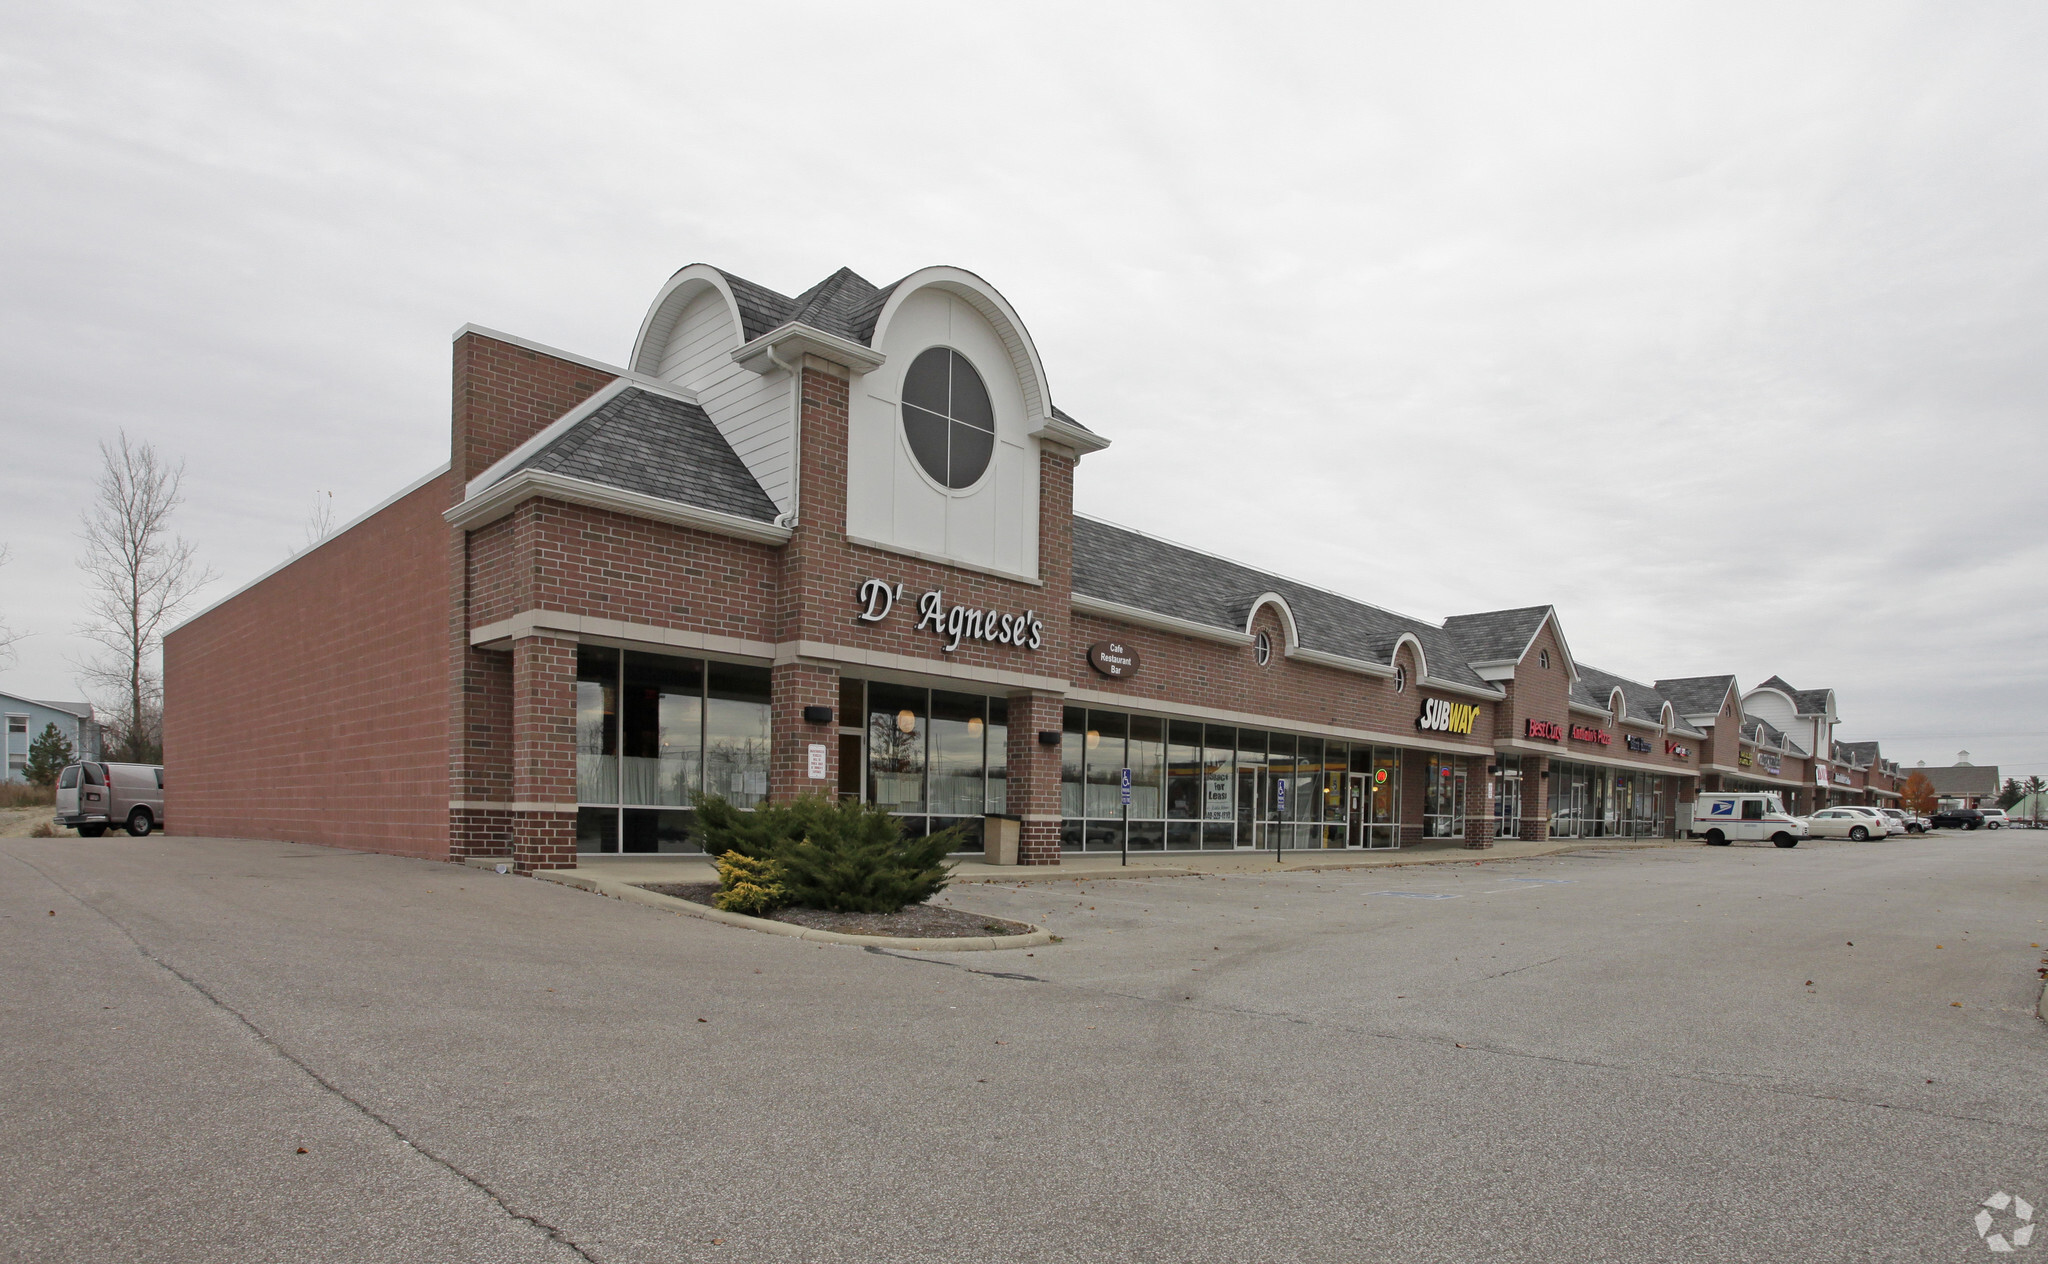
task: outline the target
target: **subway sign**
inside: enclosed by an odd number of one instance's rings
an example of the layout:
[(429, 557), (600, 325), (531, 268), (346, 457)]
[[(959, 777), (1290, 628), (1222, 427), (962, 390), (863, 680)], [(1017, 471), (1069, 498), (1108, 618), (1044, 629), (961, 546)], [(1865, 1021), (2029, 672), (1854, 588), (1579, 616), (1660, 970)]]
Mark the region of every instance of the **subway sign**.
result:
[(1479, 706), (1472, 704), (1459, 704), (1440, 699), (1424, 699), (1416, 727), (1421, 730), (1464, 735), (1471, 735), (1479, 713)]

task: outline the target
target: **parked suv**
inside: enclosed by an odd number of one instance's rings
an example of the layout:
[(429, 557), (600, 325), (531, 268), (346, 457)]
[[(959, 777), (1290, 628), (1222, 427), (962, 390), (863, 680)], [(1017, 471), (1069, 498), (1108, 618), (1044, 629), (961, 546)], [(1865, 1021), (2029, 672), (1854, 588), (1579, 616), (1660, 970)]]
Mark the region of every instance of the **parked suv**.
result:
[(1923, 833), (1927, 828), (1926, 822), (1916, 815), (1910, 814), (1901, 809), (1885, 808), (1879, 810), (1892, 824), (1895, 831), (1902, 833)]
[(1961, 808), (1937, 810), (1929, 819), (1929, 825), (1933, 828), (1950, 828), (1972, 830), (1980, 829), (1984, 823), (1984, 815), (1979, 809)]
[(100, 837), (111, 826), (124, 827), (131, 836), (146, 836), (163, 824), (163, 769), (155, 765), (89, 762), (66, 766), (58, 778), (54, 821), (60, 827), (75, 828), (82, 837)]

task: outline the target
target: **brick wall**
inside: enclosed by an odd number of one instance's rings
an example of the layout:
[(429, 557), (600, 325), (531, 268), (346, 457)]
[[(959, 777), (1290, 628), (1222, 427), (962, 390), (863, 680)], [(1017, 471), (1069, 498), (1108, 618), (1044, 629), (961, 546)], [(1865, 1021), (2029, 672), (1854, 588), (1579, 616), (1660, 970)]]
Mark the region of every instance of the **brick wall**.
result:
[(444, 631), (447, 618), (447, 527), (439, 515), (448, 503), (451, 479), (443, 475), (168, 635), (165, 645), (166, 824), (178, 834), (289, 839), (418, 856), (445, 856), (447, 787)]

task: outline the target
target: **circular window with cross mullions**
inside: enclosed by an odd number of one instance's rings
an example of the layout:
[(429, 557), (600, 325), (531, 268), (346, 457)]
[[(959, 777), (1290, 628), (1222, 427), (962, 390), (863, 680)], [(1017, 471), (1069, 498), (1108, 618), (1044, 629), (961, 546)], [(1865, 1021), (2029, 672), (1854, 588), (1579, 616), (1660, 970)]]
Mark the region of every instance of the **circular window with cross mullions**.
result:
[(1261, 629), (1255, 636), (1254, 644), (1255, 658), (1258, 665), (1263, 667), (1269, 664), (1272, 650), (1270, 634), (1266, 631)]
[(916, 357), (907, 372), (902, 391), (901, 413), (905, 436), (913, 455), (925, 473), (949, 489), (965, 489), (979, 481), (989, 466), (995, 443), (995, 425), (990, 397), (978, 372), (963, 354), (946, 347), (931, 347)]

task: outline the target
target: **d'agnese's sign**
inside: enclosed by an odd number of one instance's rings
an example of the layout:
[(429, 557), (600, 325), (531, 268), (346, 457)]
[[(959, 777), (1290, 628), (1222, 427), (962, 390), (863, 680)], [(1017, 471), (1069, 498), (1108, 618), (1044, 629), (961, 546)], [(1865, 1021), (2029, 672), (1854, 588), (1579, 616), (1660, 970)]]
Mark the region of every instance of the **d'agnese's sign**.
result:
[[(965, 640), (1010, 645), (1035, 651), (1043, 644), (1044, 627), (1032, 609), (1015, 615), (992, 609), (972, 608), (956, 604), (947, 606), (942, 590), (926, 590), (919, 598), (917, 630), (929, 629), (946, 640), (943, 652), (954, 653)], [(863, 582), (858, 590), (859, 620), (876, 624), (887, 618), (903, 595), (903, 586), (872, 578)]]

